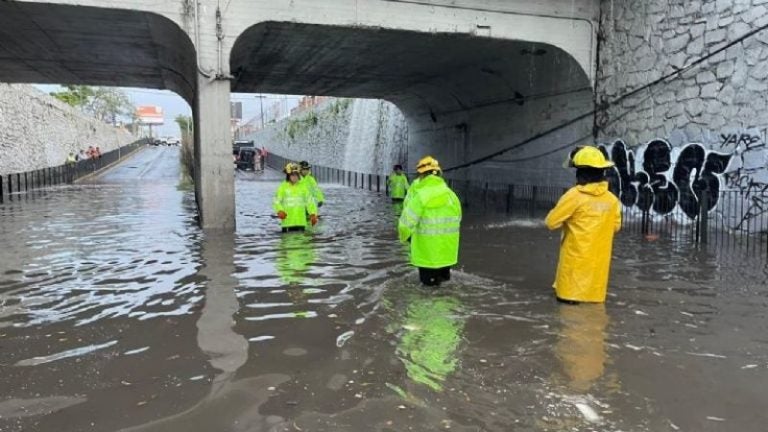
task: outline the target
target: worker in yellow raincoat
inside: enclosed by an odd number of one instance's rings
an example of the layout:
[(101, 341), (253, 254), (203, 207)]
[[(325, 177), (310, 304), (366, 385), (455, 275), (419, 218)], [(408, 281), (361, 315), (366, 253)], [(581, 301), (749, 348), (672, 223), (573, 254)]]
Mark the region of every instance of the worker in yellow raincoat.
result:
[(406, 200), (405, 206), (398, 221), (398, 229), (399, 239), (403, 244), (410, 243), (410, 256), (411, 264), (419, 269), (420, 281), (427, 286), (439, 286), (442, 282), (449, 281), (451, 267), (457, 264), (458, 258), (462, 210), (460, 201), (441, 176), (441, 169), (437, 160), (427, 155), (418, 162), (417, 167), (419, 178), (417, 185), (410, 188)]
[(318, 209), (323, 206), (325, 199), (322, 189), (320, 188), (316, 179), (311, 172), (311, 165), (306, 161), (301, 161), (299, 164), (301, 177), (300, 182), (302, 184), (307, 188), (313, 198)]
[(277, 216), (281, 221), (282, 232), (305, 231), (308, 222), (307, 215), (309, 215), (309, 223), (313, 226), (317, 224), (318, 220), (316, 203), (310, 192), (305, 185), (300, 183), (300, 169), (298, 165), (294, 163), (288, 163), (284, 169), (286, 176), (286, 180), (280, 184), (273, 201), (273, 208)]
[(605, 301), (609, 276), (614, 233), (618, 232), (621, 226), (621, 206), (619, 200), (609, 190), (609, 186), (604, 171), (614, 165), (608, 161), (600, 150), (591, 146), (576, 148), (569, 159), (571, 166), (576, 168), (577, 185), (566, 192), (546, 218), (545, 223), (550, 230), (563, 229), (558, 267), (554, 286), (558, 300), (570, 303), (588, 302), (601, 303)]

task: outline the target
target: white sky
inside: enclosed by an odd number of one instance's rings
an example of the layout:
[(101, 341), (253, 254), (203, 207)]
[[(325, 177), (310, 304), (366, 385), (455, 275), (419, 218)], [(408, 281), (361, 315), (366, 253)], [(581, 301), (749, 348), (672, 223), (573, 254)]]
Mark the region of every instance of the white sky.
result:
[[(177, 115), (191, 115), (191, 108), (184, 99), (171, 91), (136, 88), (123, 88), (135, 106), (148, 105), (162, 106), (166, 123), (161, 126), (153, 126), (157, 136), (180, 136), (180, 131), (174, 120)], [(243, 102), (243, 122), (260, 116), (261, 108), (259, 94), (233, 93), (231, 97), (232, 102)], [(269, 109), (273, 104), (280, 103), (284, 111), (297, 105), (301, 96), (293, 95), (278, 95), (264, 94), (263, 105), (265, 113), (265, 118), (269, 119)], [(63, 86), (55, 85), (35, 85), (41, 90), (47, 93), (61, 90)]]

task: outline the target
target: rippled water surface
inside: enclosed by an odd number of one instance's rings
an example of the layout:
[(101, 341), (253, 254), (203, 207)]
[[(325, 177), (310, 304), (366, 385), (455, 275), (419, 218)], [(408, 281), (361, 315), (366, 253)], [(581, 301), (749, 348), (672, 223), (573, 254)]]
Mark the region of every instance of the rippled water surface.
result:
[(193, 194), (178, 188), (178, 156), (175, 148), (149, 148), (92, 182), (13, 198), (0, 207), (0, 431), (399, 431), (442, 430), (475, 431), (674, 431), (765, 430), (768, 377), (765, 263), (759, 259), (691, 249), (663, 241), (647, 242), (627, 236), (617, 239), (609, 302), (604, 306), (561, 306), (552, 301), (551, 286), (559, 237), (546, 232), (539, 223), (468, 214), (463, 227), (461, 264), (450, 283), (436, 291), (422, 289), (393, 230), (395, 217), (385, 198), (369, 192), (328, 185), (320, 224), (310, 233), (281, 235), (269, 209), (278, 174), (237, 173), (238, 231), (233, 235), (205, 235), (196, 227)]

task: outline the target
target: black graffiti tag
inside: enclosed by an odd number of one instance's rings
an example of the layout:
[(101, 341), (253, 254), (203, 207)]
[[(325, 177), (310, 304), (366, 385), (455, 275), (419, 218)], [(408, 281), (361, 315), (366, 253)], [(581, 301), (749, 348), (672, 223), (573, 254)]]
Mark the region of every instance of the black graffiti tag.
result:
[[(672, 146), (664, 140), (658, 139), (650, 142), (643, 152), (642, 170), (635, 173), (634, 153), (620, 140), (616, 141), (610, 151), (610, 155), (616, 166), (608, 172), (608, 179), (612, 190), (625, 206), (636, 206), (642, 211), (653, 211), (662, 215), (670, 214), (679, 203), (681, 210), (692, 219), (698, 216), (703, 195), (707, 194), (707, 211), (712, 210), (717, 204), (721, 187), (719, 175), (725, 172), (733, 155), (709, 152), (700, 144), (689, 144), (683, 148), (675, 162), (671, 182), (666, 175), (672, 168)], [(607, 155), (607, 149), (601, 149)]]
[(673, 180), (680, 190), (680, 197), (679, 204), (684, 213), (690, 218), (694, 218), (698, 215), (703, 195), (707, 193), (707, 211), (712, 210), (719, 200), (720, 180), (715, 174), (720, 174), (724, 173), (732, 156), (715, 153), (706, 154), (706, 150), (700, 144), (689, 144), (681, 151), (673, 173)]
[(651, 193), (646, 199), (652, 202), (653, 209), (656, 213), (665, 214), (672, 212), (677, 204), (678, 198), (678, 189), (675, 184), (668, 181), (665, 173), (669, 171), (672, 166), (671, 155), (671, 145), (665, 141), (661, 140), (654, 140), (649, 143), (644, 152), (643, 168), (648, 178), (648, 184), (643, 186), (641, 181), (641, 195)]
[(614, 162), (615, 167), (607, 171), (607, 176), (611, 190), (621, 201), (624, 206), (631, 206), (635, 205), (637, 201), (638, 191), (637, 186), (633, 183), (635, 180), (635, 162), (634, 153), (628, 149), (623, 141), (617, 140), (612, 147), (610, 156), (605, 148), (601, 145), (601, 150), (608, 158)]
[(750, 147), (757, 143), (763, 141), (759, 135), (754, 135), (746, 133), (737, 134), (733, 134), (721, 134), (721, 144), (723, 147), (730, 146), (735, 146), (744, 145)]

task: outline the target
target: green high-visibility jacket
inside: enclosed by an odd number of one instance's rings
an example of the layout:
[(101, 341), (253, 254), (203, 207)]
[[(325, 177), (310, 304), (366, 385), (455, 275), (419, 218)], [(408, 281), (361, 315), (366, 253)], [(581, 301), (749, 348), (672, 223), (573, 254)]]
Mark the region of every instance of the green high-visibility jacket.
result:
[(404, 199), (407, 193), (409, 186), (408, 177), (404, 174), (400, 174), (392, 173), (389, 177), (388, 181), (389, 183), (389, 190), (391, 198), (400, 199)]
[(288, 215), (282, 222), (281, 227), (306, 227), (307, 223), (307, 214), (317, 214), (317, 207), (314, 199), (305, 185), (299, 182), (294, 184), (286, 180), (281, 183), (275, 195), (273, 203), (273, 208), (275, 212), (283, 211)]
[(405, 244), (410, 238), (410, 258), (413, 266), (425, 268), (441, 268), (455, 265), (458, 260), (458, 253), (462, 213), (461, 202), (440, 176), (430, 175), (420, 180), (418, 186), (410, 190), (398, 223), (399, 240)]
[(300, 179), (299, 183), (303, 184), (308, 190), (315, 201), (315, 203), (324, 203), (324, 195), (317, 182), (313, 175), (310, 172), (308, 175), (304, 176)]

